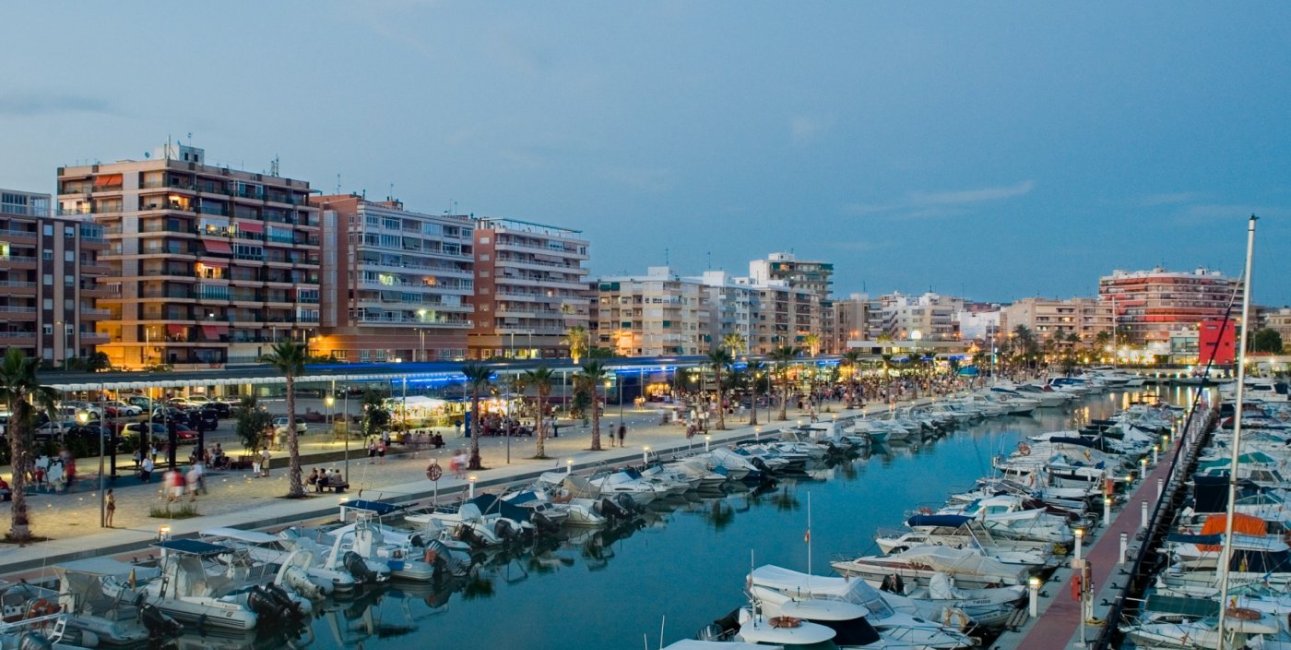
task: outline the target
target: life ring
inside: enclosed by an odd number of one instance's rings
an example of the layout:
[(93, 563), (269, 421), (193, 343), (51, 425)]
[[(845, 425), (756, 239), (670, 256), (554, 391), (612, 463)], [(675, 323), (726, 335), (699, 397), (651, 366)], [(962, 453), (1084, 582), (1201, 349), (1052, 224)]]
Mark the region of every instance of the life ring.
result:
[(769, 619), (769, 624), (774, 628), (795, 628), (801, 626), (801, 620), (798, 618), (787, 616), (778, 616)]
[(1226, 616), (1235, 620), (1252, 621), (1260, 619), (1261, 615), (1259, 611), (1250, 608), (1236, 607), (1229, 607), (1226, 611)]
[(950, 626), (961, 631), (967, 629), (971, 624), (971, 619), (962, 609), (955, 607), (947, 607), (943, 609), (942, 624)]
[(40, 598), (33, 602), (27, 610), (25, 618), (36, 618), (57, 613), (59, 611), (59, 606), (43, 598)]
[(1020, 442), (1017, 448), (1019, 453), (1024, 456), (1029, 456), (1031, 453), (1031, 449), (1030, 445), (1024, 442)]
[(442, 468), (437, 463), (433, 462), (427, 467), (426, 475), (429, 480), (436, 482), (442, 478)]
[(919, 507), (919, 513), (923, 515), (933, 515), (933, 510), (929, 507)]

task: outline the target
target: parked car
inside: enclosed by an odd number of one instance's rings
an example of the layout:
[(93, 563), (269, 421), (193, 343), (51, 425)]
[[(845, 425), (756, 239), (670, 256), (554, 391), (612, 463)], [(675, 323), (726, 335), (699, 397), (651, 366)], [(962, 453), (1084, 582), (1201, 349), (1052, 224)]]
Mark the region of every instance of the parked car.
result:
[(230, 417), (232, 412), (230, 404), (226, 402), (217, 400), (215, 401), (211, 401), (201, 407), (204, 410), (210, 410), (215, 412), (218, 418), (226, 418)]
[(137, 417), (141, 416), (143, 412), (143, 408), (139, 406), (120, 401), (112, 401), (104, 403), (104, 409), (106, 417), (119, 418), (124, 418)]
[(219, 418), (218, 413), (214, 408), (208, 407), (204, 407), (193, 411), (189, 413), (190, 426), (196, 428), (200, 422), (202, 428), (208, 431), (212, 431), (219, 427)]
[(170, 407), (159, 407), (152, 412), (151, 421), (155, 423), (164, 423), (169, 420), (173, 420), (186, 425), (190, 424), (189, 414), (182, 410)]
[(146, 396), (135, 395), (127, 398), (125, 401), (130, 404), (145, 409), (155, 407), (154, 400)]
[(104, 412), (103, 408), (95, 404), (81, 401), (65, 401), (60, 404), (60, 411), (65, 411), (70, 412), (70, 415), (74, 417), (77, 412), (84, 411), (94, 413), (101, 417)]
[[(285, 435), (288, 430), (287, 428), (289, 421), (285, 415), (274, 418), (273, 424), (275, 436)], [(308, 429), (308, 425), (303, 419), (298, 417), (296, 423), (297, 435), (305, 435)]]
[[(121, 438), (131, 438), (137, 441), (140, 436), (146, 429), (154, 442), (166, 442), (169, 438), (169, 433), (167, 425), (154, 423), (150, 424), (142, 423), (131, 423), (122, 427)], [(195, 443), (198, 436), (196, 432), (184, 425), (176, 424), (176, 437), (181, 444), (188, 443)]]

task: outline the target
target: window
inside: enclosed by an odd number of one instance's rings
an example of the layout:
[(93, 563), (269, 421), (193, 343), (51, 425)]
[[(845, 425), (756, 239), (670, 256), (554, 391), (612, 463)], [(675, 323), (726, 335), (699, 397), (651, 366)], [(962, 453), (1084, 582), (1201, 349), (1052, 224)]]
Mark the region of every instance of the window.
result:
[(480, 239), (480, 243), (483, 244), (489, 244), (490, 242), (490, 237), (486, 236), (482, 236)]
[(75, 308), (75, 301), (72, 299), (64, 299), (64, 309), (68, 311), (73, 311)]
[(53, 274), (43, 274), (43, 284), (46, 286), (53, 286)]
[(45, 236), (53, 236), (53, 224), (47, 224), (43, 226), (43, 232)]
[(65, 238), (75, 238), (75, 228), (72, 226), (64, 226), (64, 234)]
[(43, 325), (43, 333), (46, 335), (53, 335), (53, 325), (48, 323), (47, 323)]
[(69, 287), (74, 286), (75, 279), (74, 275), (66, 274), (64, 276), (65, 286)]
[(70, 263), (75, 262), (75, 255), (74, 251), (65, 251), (65, 261)]
[(53, 302), (52, 298), (45, 298), (43, 301), (43, 310), (53, 310)]
[(42, 257), (43, 261), (53, 261), (53, 251), (50, 249), (44, 249), (42, 252)]

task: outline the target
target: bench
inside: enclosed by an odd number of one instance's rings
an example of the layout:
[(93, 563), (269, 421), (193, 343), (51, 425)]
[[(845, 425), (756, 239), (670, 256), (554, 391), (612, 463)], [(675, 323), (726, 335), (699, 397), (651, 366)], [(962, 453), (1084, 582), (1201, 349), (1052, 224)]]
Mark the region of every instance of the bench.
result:
[(338, 494), (343, 493), (351, 486), (346, 482), (343, 481), (339, 483), (331, 482), (315, 485), (314, 488), (319, 492), (331, 491)]

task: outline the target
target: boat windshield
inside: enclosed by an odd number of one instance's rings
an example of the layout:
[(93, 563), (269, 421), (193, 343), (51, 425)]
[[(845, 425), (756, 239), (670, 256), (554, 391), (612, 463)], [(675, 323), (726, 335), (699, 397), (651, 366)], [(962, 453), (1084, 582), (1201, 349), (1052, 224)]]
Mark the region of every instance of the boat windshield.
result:
[(867, 646), (880, 640), (880, 635), (868, 622), (864, 617), (854, 619), (838, 621), (829, 621), (817, 620), (813, 622), (833, 629), (837, 633), (831, 643), (843, 646)]

